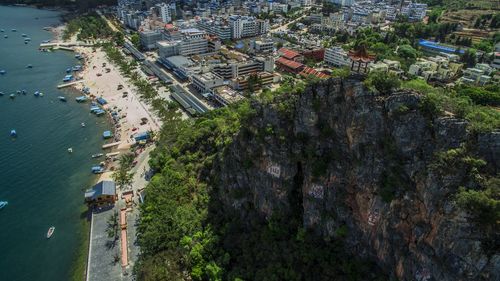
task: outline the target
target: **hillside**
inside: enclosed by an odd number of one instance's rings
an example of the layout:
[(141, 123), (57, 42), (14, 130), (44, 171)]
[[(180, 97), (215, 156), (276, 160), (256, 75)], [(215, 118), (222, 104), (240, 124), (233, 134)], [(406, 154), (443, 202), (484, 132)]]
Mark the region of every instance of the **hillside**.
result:
[(180, 121), (173, 113), (162, 132), (160, 143), (151, 163), (158, 171), (148, 188), (140, 225), (141, 262), (136, 269), (139, 280), (385, 280), (388, 276), (403, 280), (496, 280), (500, 278), (500, 261), (498, 233), (500, 182), (496, 176), (500, 167), (500, 137), (497, 113), (478, 113), (478, 109), (462, 107), (463, 112), (450, 113), (447, 106), (430, 94), (424, 95), (411, 90), (401, 90), (384, 95), (371, 92), (354, 79), (332, 79), (306, 87), (295, 85), (233, 107), (216, 111), (195, 121)]

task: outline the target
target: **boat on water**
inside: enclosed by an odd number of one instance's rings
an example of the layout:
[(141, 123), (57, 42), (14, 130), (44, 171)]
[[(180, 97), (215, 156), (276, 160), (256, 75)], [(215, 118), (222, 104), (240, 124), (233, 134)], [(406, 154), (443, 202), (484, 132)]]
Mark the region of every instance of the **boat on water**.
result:
[(104, 168), (101, 166), (95, 166), (91, 168), (92, 173), (95, 174), (100, 174), (104, 172)]
[(8, 38), (8, 35), (4, 35), (4, 38)]
[(33, 65), (32, 64), (28, 64), (27, 67), (28, 68), (33, 68)]
[(27, 37), (27, 34), (24, 34), (23, 32), (22, 37)]
[(13, 99), (15, 98), (15, 94), (10, 94), (10, 98)]
[(47, 234), (47, 236), (46, 234), (47, 239), (51, 238), (51, 237), (54, 233), (55, 232), (55, 228), (56, 227), (52, 226), (48, 229)]
[(50, 40), (43, 40), (42, 43), (47, 44), (45, 43), (49, 43), (52, 41)]
[(18, 90), (16, 92), (18, 95), (22, 93), (20, 92), (22, 91)]
[(97, 153), (99, 154), (94, 154), (90, 157), (94, 158), (98, 158), (103, 156), (105, 154), (101, 153)]
[(0, 92), (0, 96), (3, 96), (5, 94), (2, 92)]
[(12, 129), (10, 133), (10, 136), (13, 137), (17, 137), (17, 133), (16, 130)]
[(61, 96), (59, 96), (58, 99), (63, 102), (66, 102), (67, 101), (65, 97)]
[(21, 93), (24, 95), (26, 95), (26, 90), (22, 89), (24, 90), (21, 90)]
[(0, 209), (2, 209), (8, 205), (8, 202), (6, 201), (0, 201)]
[(15, 29), (11, 29), (12, 32), (17, 32), (17, 30)]
[(0, 29), (0, 32), (5, 32), (5, 30), (4, 29)]
[(68, 148), (68, 153), (72, 153), (73, 151), (73, 149), (72, 148)]
[(71, 71), (71, 68), (67, 68), (66, 71), (66, 73), (71, 73), (72, 69)]
[(81, 125), (81, 127), (85, 127), (86, 126), (84, 122), (82, 122)]
[(81, 97), (77, 97), (76, 100), (77, 102), (81, 103), (86, 101), (89, 99), (85, 96), (79, 96)]
[(4, 70), (0, 70), (0, 75), (2, 75), (6, 74), (6, 71)]

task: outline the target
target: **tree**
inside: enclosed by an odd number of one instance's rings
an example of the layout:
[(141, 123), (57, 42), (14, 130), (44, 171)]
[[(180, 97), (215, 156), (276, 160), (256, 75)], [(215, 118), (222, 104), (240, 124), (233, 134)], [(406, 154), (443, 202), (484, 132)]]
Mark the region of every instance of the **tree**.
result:
[(132, 164), (134, 160), (134, 155), (130, 153), (121, 156), (119, 160), (119, 168), (114, 172), (112, 176), (113, 178), (120, 188), (128, 187), (131, 183), (132, 185), (134, 173), (131, 173), (130, 170), (132, 168)]
[(400, 57), (404, 59), (408, 59), (413, 60), (417, 58), (417, 52), (412, 46), (408, 45), (403, 45), (399, 47), (397, 52)]
[(136, 33), (135, 33), (131, 35), (130, 40), (133, 45), (138, 49), (140, 49), (141, 46), (140, 39), (139, 35)]
[(476, 63), (476, 59), (477, 53), (476, 55), (476, 50), (472, 48), (468, 48), (470, 49), (465, 50), (464, 54), (462, 55), (461, 60), (463, 62), (468, 66), (466, 67), (473, 67)]
[(118, 31), (116, 33), (115, 31), (113, 38), (114, 36), (114, 41), (117, 46), (123, 46), (125, 42), (123, 33)]
[(368, 76), (364, 82), (365, 86), (373, 90), (375, 90), (382, 94), (390, 94), (392, 90), (399, 88), (401, 86), (401, 82), (398, 77), (394, 74), (381, 71), (373, 71), (368, 74)]

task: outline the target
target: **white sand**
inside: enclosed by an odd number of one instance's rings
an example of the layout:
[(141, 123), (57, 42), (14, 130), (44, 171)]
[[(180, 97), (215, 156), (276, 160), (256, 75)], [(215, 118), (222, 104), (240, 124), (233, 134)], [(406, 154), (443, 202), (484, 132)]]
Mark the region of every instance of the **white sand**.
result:
[[(116, 110), (121, 118), (115, 126), (115, 141), (120, 141), (122, 142), (115, 150), (126, 152), (130, 150), (133, 135), (139, 132), (151, 131), (155, 132), (159, 131), (161, 124), (160, 120), (155, 116), (151, 107), (144, 102), (139, 100), (135, 87), (124, 77), (120, 73), (118, 67), (112, 64), (107, 60), (105, 52), (99, 49), (93, 52), (93, 48), (79, 47), (75, 51), (85, 56), (85, 61), (84, 70), (78, 75), (86, 81), (77, 88), (81, 89), (87, 86), (90, 90), (90, 95), (103, 98), (109, 103), (103, 108)], [(111, 172), (102, 173), (101, 179), (105, 179), (110, 178)], [(147, 124), (141, 125), (141, 118), (148, 118)], [(114, 166), (113, 163), (109, 163), (107, 170)], [(128, 97), (122, 97), (124, 92), (128, 92)], [(122, 89), (118, 91), (118, 85), (123, 85)], [(110, 72), (106, 74), (106, 68), (110, 68)], [(107, 64), (103, 68), (103, 63)], [(111, 150), (106, 150), (107, 154)], [(101, 76), (96, 75), (101, 73)]]

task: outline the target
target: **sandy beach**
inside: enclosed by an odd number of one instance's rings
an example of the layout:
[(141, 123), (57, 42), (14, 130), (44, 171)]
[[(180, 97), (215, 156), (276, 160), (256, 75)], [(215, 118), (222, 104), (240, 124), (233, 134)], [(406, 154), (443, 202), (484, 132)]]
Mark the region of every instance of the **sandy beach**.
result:
[[(161, 126), (161, 122), (157, 117), (152, 114), (153, 110), (149, 105), (140, 100), (135, 87), (124, 77), (120, 73), (118, 67), (109, 62), (104, 51), (98, 48), (79, 47), (74, 51), (84, 56), (85, 60), (82, 71), (78, 75), (85, 81), (76, 88), (82, 91), (85, 86), (90, 90), (88, 93), (96, 98), (101, 97), (107, 101), (107, 104), (103, 106), (105, 110), (118, 112), (120, 120), (114, 123), (114, 142), (120, 141), (121, 144), (111, 150), (107, 149), (102, 153), (119, 152), (121, 153), (130, 151), (131, 146), (133, 143), (133, 136), (138, 133), (150, 131), (157, 132)], [(108, 161), (105, 173), (101, 174), (101, 180), (110, 178), (116, 162)], [(143, 119), (146, 117), (147, 121), (144, 125)], [(141, 151), (140, 149), (135, 151), (138, 155)]]

